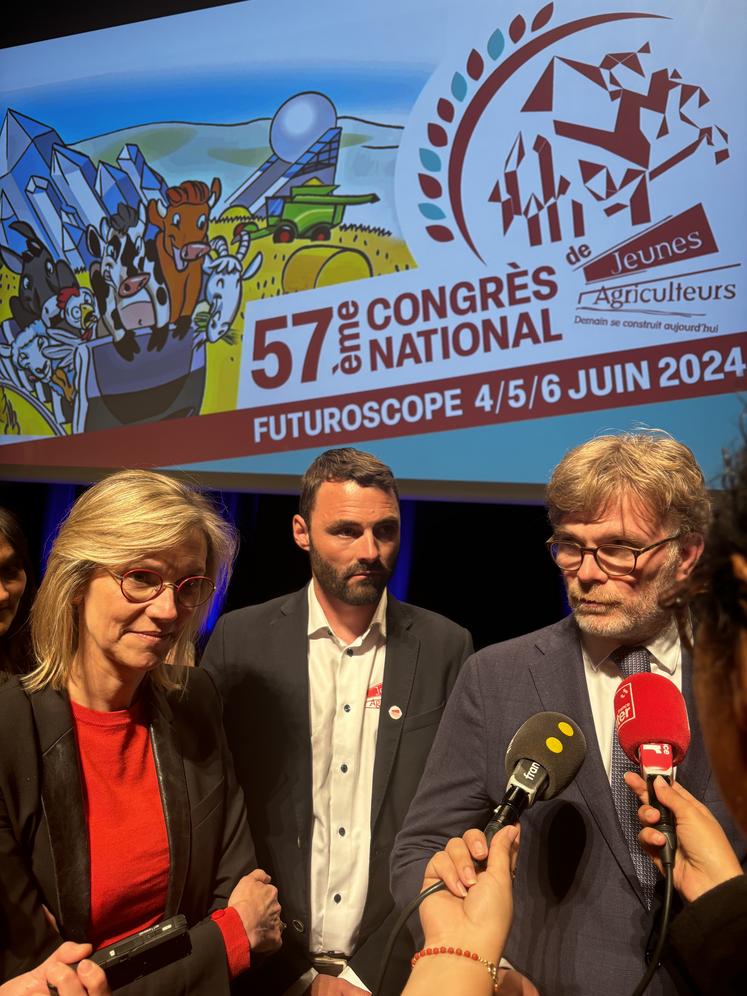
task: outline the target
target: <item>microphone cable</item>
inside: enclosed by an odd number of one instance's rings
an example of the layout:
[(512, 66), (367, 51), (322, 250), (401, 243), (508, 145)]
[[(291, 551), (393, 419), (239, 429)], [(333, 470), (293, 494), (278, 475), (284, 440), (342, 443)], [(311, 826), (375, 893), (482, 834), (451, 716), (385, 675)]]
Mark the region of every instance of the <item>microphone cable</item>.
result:
[(377, 996), (381, 993), (384, 979), (395, 944), (404, 925), (409, 918), (426, 898), (446, 888), (446, 884), (442, 881), (438, 881), (415, 897), (402, 911), (391, 931), (382, 955), (382, 961), (377, 983), (373, 991), (373, 996)]
[(665, 883), (659, 934), (655, 947), (651, 955), (646, 971), (641, 979), (632, 996), (641, 996), (651, 982), (658, 967), (666, 939), (672, 910), (673, 886), (673, 871), (671, 863), (665, 866)]
[(664, 894), (659, 921), (659, 934), (645, 971), (632, 996), (642, 996), (659, 966), (671, 919), (673, 894), (673, 868), (677, 846), (676, 823), (673, 813), (657, 799), (653, 783), (658, 774), (672, 784), (675, 766), (683, 761), (690, 743), (690, 730), (685, 701), (679, 689), (666, 677), (642, 671), (625, 678), (616, 691), (614, 701), (617, 737), (621, 747), (630, 760), (640, 765), (640, 771), (647, 784), (649, 803), (659, 810), (660, 818), (655, 827), (665, 836), (665, 842), (660, 848), (660, 857), (664, 871)]

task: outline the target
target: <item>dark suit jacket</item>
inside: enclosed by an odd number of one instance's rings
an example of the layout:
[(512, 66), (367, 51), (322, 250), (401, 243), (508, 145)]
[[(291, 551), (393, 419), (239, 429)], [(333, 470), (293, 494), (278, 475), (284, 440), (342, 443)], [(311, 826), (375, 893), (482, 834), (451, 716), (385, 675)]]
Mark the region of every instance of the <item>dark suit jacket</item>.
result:
[[(503, 797), (507, 779), (504, 762), (508, 742), (521, 724), (533, 714), (547, 710), (564, 712), (580, 725), (587, 740), (587, 756), (574, 782), (555, 799), (538, 803), (522, 817), (521, 848), (515, 884), (514, 921), (504, 956), (532, 980), (544, 996), (630, 996), (645, 970), (644, 954), (654, 918), (647, 908), (617, 816), (598, 745), (584, 673), (580, 639), (572, 617), (539, 631), (483, 650), (466, 663), (446, 711), (419, 790), (397, 841), (392, 861), (392, 890), (401, 907), (418, 891), (427, 859), (452, 836), (460, 836), (468, 828), (485, 826), (493, 806)], [(683, 661), (683, 688), (693, 733), (690, 748), (677, 778), (715, 813), (742, 855), (745, 849), (713, 785), (697, 721), (690, 680), (690, 661)], [(667, 973), (659, 970), (646, 993), (656, 996), (675, 992)]]
[[(68, 695), (50, 688), (28, 695), (14, 678), (0, 688), (0, 978), (5, 979), (33, 968), (61, 943), (61, 937), (49, 927), (42, 912), (42, 903), (52, 912), (64, 940), (86, 941), (90, 914), (90, 873), (88, 837), (83, 808), (80, 771)], [(224, 907), (237, 880), (256, 866), (253, 847), (220, 720), (220, 701), (208, 675), (190, 668), (185, 694), (150, 691), (150, 734), (162, 798), (171, 858), (165, 917), (184, 913), (191, 928), (192, 955), (118, 991), (142, 994), (212, 994), (230, 991), (225, 949), (219, 929), (207, 917), (213, 910)]]
[[(214, 678), (224, 699), (224, 721), (238, 776), (247, 801), (249, 821), (261, 866), (270, 873), (277, 887), (287, 925), (282, 951), (267, 961), (264, 974), (248, 973), (245, 982), (263, 993), (281, 992), (311, 966), (308, 955), (312, 785), (307, 648), (308, 605), (306, 588), (289, 596), (227, 614), (219, 621), (201, 661)], [(461, 666), (473, 648), (470, 633), (443, 617), (388, 597), (385, 670), (373, 778), (369, 887), (357, 945), (349, 963), (360, 979), (372, 988), (378, 976), (383, 948), (396, 916), (388, 884), (388, 865), (391, 848), (415, 792), (445, 704)], [(412, 942), (404, 935), (387, 976), (386, 992), (401, 993)], [(399, 705), (402, 718), (390, 718), (389, 708)]]

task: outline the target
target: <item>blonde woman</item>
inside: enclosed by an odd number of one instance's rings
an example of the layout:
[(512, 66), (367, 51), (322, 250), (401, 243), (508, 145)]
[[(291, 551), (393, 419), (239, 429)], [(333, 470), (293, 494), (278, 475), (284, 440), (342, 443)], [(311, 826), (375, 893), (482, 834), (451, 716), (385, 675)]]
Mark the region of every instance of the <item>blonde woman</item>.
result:
[(59, 530), (31, 616), (36, 668), (24, 678), (11, 678), (0, 690), (0, 981), (34, 970), (66, 940), (100, 948), (179, 913), (187, 917), (192, 953), (119, 991), (134, 993), (228, 993), (231, 978), (248, 967), (252, 952), (276, 950), (280, 942), (280, 908), (268, 875), (255, 868), (254, 849), (222, 732), (219, 699), (208, 675), (192, 668), (194, 639), (205, 620), (213, 593), (227, 584), (236, 544), (234, 531), (201, 493), (167, 476), (145, 471), (124, 471), (97, 483), (77, 501)]

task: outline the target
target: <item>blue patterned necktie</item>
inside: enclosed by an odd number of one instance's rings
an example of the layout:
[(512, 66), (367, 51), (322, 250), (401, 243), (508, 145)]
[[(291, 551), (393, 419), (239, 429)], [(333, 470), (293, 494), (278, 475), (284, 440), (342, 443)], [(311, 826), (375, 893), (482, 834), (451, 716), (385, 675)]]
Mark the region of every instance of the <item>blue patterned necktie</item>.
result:
[[(612, 793), (618, 816), (637, 876), (641, 884), (647, 906), (650, 910), (652, 905), (657, 875), (656, 869), (649, 857), (643, 850), (638, 840), (638, 834), (641, 828), (637, 814), (639, 803), (637, 798), (624, 783), (623, 776), (626, 771), (636, 771), (636, 766), (625, 754), (619, 744), (617, 736), (613, 731), (611, 771), (610, 778)], [(624, 679), (640, 672), (650, 671), (650, 655), (644, 647), (625, 648), (621, 646), (610, 656), (618, 666)]]

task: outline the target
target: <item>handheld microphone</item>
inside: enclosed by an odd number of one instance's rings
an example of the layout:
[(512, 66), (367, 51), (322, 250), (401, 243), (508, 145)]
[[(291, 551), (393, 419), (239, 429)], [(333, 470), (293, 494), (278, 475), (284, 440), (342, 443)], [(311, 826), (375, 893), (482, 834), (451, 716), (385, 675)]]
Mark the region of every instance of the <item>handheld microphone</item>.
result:
[(660, 810), (661, 818), (656, 827), (667, 839), (661, 854), (663, 864), (672, 864), (676, 849), (676, 826), (673, 814), (657, 800), (653, 784), (656, 775), (663, 775), (671, 785), (674, 774), (674, 767), (682, 762), (687, 752), (690, 741), (690, 731), (686, 706), (683, 696), (673, 683), (662, 675), (644, 672), (627, 677), (617, 689), (614, 699), (616, 734), (621, 747), (629, 759), (640, 766), (640, 772), (647, 784), (650, 804)]
[(505, 761), (508, 782), (503, 798), (495, 810), (485, 830), (488, 848), (494, 835), (503, 827), (517, 822), (523, 812), (539, 800), (553, 798), (567, 787), (580, 769), (586, 753), (586, 742), (582, 731), (574, 721), (565, 715), (557, 712), (543, 712), (530, 717), (517, 731), (508, 746)]
[[(516, 823), (523, 812), (538, 800), (553, 798), (570, 784), (583, 762), (586, 751), (586, 742), (581, 730), (573, 720), (561, 713), (543, 712), (530, 717), (517, 731), (508, 746), (505, 761), (508, 782), (505, 794), (485, 829), (488, 849), (494, 835), (503, 827)], [(374, 993), (381, 992), (386, 968), (397, 938), (404, 925), (425, 898), (446, 888), (444, 881), (438, 881), (415, 897), (401, 912), (391, 932), (382, 956), (382, 967)], [(478, 868), (486, 866), (485, 861), (477, 863)]]

